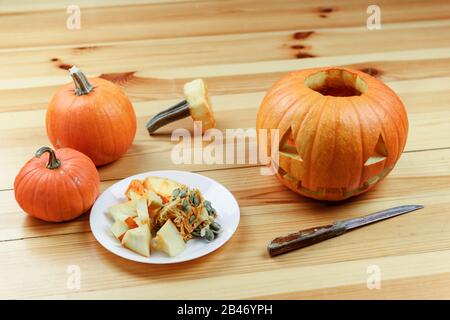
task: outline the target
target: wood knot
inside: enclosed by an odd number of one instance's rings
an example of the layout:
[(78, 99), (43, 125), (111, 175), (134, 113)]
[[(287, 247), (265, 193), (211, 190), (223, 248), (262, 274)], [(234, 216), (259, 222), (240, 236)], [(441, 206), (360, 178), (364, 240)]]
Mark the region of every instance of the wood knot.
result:
[(314, 31), (308, 31), (304, 32), (297, 32), (293, 34), (293, 38), (297, 40), (303, 40), (309, 38), (313, 33), (314, 35)]
[(315, 55), (308, 53), (304, 52), (300, 52), (296, 54), (296, 58), (298, 59), (309, 58), (317, 57)]
[(293, 45), (292, 44), (291, 49), (304, 49), (307, 47), (304, 45)]
[(77, 53), (79, 53), (83, 52), (96, 50), (99, 47), (97, 46), (81, 46), (79, 47), (73, 48), (73, 51)]
[(68, 64), (61, 61), (61, 59), (57, 58), (54, 58), (50, 59), (50, 61), (55, 63), (55, 66), (60, 69), (67, 70), (68, 70), (73, 66), (72, 64)]
[(327, 18), (329, 13), (331, 13), (335, 11), (335, 9), (331, 7), (319, 7), (317, 10), (318, 13), (320, 18)]
[(65, 70), (68, 70), (74, 66), (70, 64), (68, 64), (62, 63), (58, 65), (58, 68)]
[(119, 85), (124, 85), (129, 82), (133, 79), (135, 78), (135, 72), (137, 71), (131, 71), (129, 72), (115, 73), (101, 74), (99, 77), (112, 82)]
[(318, 10), (318, 12), (323, 14), (324, 13), (330, 13), (334, 11), (334, 9), (330, 7), (320, 7)]
[(378, 77), (382, 75), (384, 73), (380, 70), (372, 67), (367, 67), (365, 68), (360, 68), (359, 71), (361, 71), (370, 75), (374, 77)]

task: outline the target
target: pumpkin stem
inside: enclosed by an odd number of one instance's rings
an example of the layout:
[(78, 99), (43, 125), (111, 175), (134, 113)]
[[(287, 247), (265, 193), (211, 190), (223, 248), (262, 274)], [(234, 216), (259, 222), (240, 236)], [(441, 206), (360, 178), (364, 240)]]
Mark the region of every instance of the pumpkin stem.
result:
[(188, 101), (184, 100), (179, 103), (157, 114), (151, 119), (150, 119), (146, 125), (147, 130), (151, 134), (158, 129), (163, 126), (167, 124), (186, 117), (190, 116), (189, 106)]
[(75, 92), (77, 96), (85, 95), (92, 91), (93, 87), (89, 82), (87, 78), (84, 74), (78, 67), (74, 66), (69, 69), (69, 71), (71, 76), (75, 84), (76, 88)]
[(45, 153), (48, 152), (49, 154), (49, 159), (46, 167), (49, 169), (57, 169), (61, 164), (60, 160), (56, 158), (56, 154), (55, 154), (54, 150), (48, 147), (42, 147), (36, 151), (35, 155), (38, 159), (39, 158)]

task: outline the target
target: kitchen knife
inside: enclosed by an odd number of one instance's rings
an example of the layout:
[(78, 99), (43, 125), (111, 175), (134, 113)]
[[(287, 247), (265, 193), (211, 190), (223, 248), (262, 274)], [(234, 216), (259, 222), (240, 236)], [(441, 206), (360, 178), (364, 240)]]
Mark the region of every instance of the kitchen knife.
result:
[(345, 220), (335, 222), (330, 225), (315, 227), (298, 231), (298, 232), (290, 234), (286, 236), (276, 238), (269, 243), (268, 248), (269, 255), (273, 257), (293, 250), (309, 246), (328, 239), (339, 236), (350, 230), (366, 225), (393, 217), (423, 208), (423, 205), (403, 205), (374, 213), (366, 216)]

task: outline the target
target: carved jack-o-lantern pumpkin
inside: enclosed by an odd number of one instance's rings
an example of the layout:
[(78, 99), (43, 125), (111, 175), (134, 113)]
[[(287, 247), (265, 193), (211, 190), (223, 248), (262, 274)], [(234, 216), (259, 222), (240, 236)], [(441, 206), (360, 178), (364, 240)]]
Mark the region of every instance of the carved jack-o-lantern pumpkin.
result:
[[(396, 94), (382, 82), (362, 72), (349, 69), (332, 67), (303, 70), (291, 73), (281, 79), (270, 88), (265, 97), (258, 112), (257, 121), (257, 129), (279, 129), (279, 150), (277, 164), (277, 176), (289, 188), (302, 195), (321, 200), (341, 200), (364, 192), (370, 189), (390, 172), (401, 155), (406, 142), (408, 127), (407, 115), (404, 106)], [(269, 135), (268, 154), (272, 153)]]

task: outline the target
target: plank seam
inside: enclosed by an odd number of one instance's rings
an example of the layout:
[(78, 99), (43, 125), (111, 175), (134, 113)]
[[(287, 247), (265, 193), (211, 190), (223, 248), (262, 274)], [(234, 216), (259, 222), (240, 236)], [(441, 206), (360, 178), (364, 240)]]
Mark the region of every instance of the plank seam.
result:
[[(192, 170), (191, 172), (195, 173), (199, 173), (215, 171), (231, 170), (235, 169), (254, 168), (258, 167), (262, 167), (265, 165), (243, 165), (245, 166), (227, 167), (211, 169), (206, 169)], [(450, 147), (438, 147), (440, 148), (435, 148), (423, 149), (413, 150), (403, 151), (402, 155), (403, 154), (414, 153), (422, 152), (437, 151), (446, 150), (450, 149)], [(120, 178), (102, 179), (101, 182), (104, 182), (119, 181), (125, 178), (127, 177), (124, 177), (124, 178)], [(3, 188), (5, 189), (0, 189), (0, 192), (12, 191), (15, 189), (11, 188)]]
[[(258, 34), (262, 34), (287, 35), (295, 32), (302, 31), (329, 32), (356, 30), (366, 30), (365, 27), (355, 26), (346, 26), (348, 27), (330, 28), (293, 28), (278, 30), (260, 31), (241, 33), (209, 34), (159, 38), (149, 38), (120, 41), (87, 42), (61, 45), (44, 46), (24, 47), (6, 47), (0, 48), (0, 53), (4, 53), (20, 51), (40, 51), (58, 49), (70, 49), (87, 46), (96, 46), (103, 47), (128, 44), (136, 44), (154, 41), (170, 41), (178, 39), (196, 39), (208, 37), (246, 37)], [(426, 27), (435, 26), (448, 25), (448, 19), (427, 19), (425, 20), (415, 21), (414, 26), (422, 24), (425, 25), (416, 28)], [(410, 20), (405, 22), (397, 22), (383, 23), (383, 29), (401, 29), (402, 27), (411, 28), (411, 24)]]
[(19, 238), (9, 239), (0, 240), (0, 244), (3, 243), (17, 241), (27, 240), (31, 239), (35, 239), (51, 237), (60, 236), (73, 235), (87, 233), (92, 233), (90, 230), (88, 231), (84, 231), (74, 232), (55, 234), (46, 235), (38, 236), (23, 237)]

